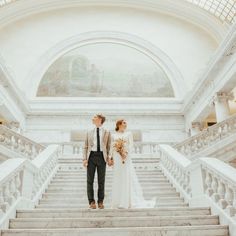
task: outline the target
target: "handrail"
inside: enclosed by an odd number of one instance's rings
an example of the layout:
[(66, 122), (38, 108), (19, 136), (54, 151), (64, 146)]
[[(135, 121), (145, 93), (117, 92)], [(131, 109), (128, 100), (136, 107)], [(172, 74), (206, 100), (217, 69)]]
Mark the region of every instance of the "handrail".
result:
[(191, 137), (173, 146), (174, 148), (183, 154), (188, 157), (191, 157), (199, 153), (205, 149), (213, 145), (218, 141), (235, 134), (236, 128), (236, 115), (232, 115), (231, 117), (210, 127)]
[(3, 125), (0, 125), (0, 144), (18, 153), (23, 155), (27, 158), (31, 160), (35, 158), (38, 154), (44, 150), (45, 148), (44, 146), (33, 141), (15, 132), (8, 128)]

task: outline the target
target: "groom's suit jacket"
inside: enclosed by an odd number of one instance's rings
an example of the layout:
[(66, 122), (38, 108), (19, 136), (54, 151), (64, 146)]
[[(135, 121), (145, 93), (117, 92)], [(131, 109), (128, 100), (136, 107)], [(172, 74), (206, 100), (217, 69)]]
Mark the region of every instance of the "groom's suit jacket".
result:
[[(85, 140), (83, 156), (83, 160), (88, 160), (90, 155), (90, 153), (94, 144), (94, 135), (95, 129), (92, 130), (87, 132), (86, 138)], [(109, 152), (110, 151), (111, 141), (111, 136), (110, 132), (102, 128), (103, 133), (101, 142), (102, 146), (103, 155), (105, 162), (107, 161)]]

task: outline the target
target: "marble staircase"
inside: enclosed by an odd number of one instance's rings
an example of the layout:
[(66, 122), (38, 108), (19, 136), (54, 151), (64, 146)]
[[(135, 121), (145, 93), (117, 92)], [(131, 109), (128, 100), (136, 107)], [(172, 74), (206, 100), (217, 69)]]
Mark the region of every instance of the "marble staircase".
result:
[(107, 168), (106, 181), (105, 206), (104, 210), (89, 210), (86, 194), (86, 171), (82, 166), (81, 160), (69, 158), (65, 159), (61, 158), (59, 161), (59, 166), (58, 170), (35, 209), (29, 210), (18, 210), (15, 219), (11, 219), (7, 230), (2, 230), (1, 236), (31, 236), (35, 235), (42, 236), (46, 235), (55, 236), (64, 235), (75, 236), (117, 236), (121, 235), (128, 236), (219, 236), (225, 236), (229, 235), (227, 226), (219, 225), (219, 219), (217, 215), (212, 215), (209, 208), (197, 207), (193, 208), (188, 205), (164, 175), (159, 166), (159, 162), (158, 158), (139, 159), (134, 159), (134, 164), (136, 168), (136, 172), (143, 189), (145, 200), (156, 198), (156, 204), (155, 208), (140, 209), (110, 209), (112, 173), (112, 168)]

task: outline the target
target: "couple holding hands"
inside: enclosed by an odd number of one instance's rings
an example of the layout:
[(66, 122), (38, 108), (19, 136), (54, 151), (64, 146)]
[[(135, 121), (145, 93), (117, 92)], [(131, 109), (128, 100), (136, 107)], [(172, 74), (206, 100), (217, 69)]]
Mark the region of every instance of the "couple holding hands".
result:
[(94, 196), (94, 188), (93, 188), (95, 173), (97, 170), (98, 194), (97, 204), (99, 209), (104, 209), (104, 195), (105, 185), (106, 165), (113, 167), (113, 173), (111, 197), (111, 208), (127, 208), (148, 207), (152, 207), (155, 205), (155, 201), (145, 201), (143, 197), (143, 193), (132, 163), (131, 156), (133, 148), (133, 136), (131, 132), (126, 131), (127, 127), (127, 122), (123, 119), (116, 121), (115, 133), (111, 135), (110, 131), (107, 130), (102, 127), (106, 119), (102, 114), (98, 114), (93, 117), (92, 121), (95, 126), (95, 128), (87, 133), (84, 147), (83, 164), (87, 169), (87, 193), (90, 209), (95, 209), (97, 208)]

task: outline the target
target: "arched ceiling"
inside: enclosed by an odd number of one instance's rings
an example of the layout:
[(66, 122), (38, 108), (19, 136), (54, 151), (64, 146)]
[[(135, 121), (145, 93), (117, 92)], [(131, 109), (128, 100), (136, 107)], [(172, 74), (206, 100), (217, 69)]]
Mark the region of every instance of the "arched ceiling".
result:
[(172, 15), (183, 19), (201, 27), (207, 31), (219, 42), (221, 41), (230, 25), (235, 22), (236, 4), (236, 0), (158, 0), (141, 0), (137, 1), (133, 0), (75, 0), (73, 1), (63, 0), (0, 0), (0, 27), (26, 16), (39, 13), (40, 12), (64, 8), (80, 6), (120, 6), (125, 7), (140, 8)]

